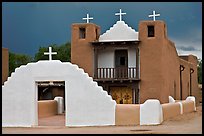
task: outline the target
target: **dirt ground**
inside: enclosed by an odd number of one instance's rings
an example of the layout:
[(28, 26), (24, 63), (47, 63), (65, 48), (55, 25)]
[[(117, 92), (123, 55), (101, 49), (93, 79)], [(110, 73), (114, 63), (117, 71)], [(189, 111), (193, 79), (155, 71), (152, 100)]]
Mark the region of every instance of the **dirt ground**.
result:
[[(13, 128), (2, 127), (2, 133), (5, 134), (202, 134), (202, 106), (198, 106), (196, 112), (189, 113), (181, 115), (178, 116), (162, 122), (163, 123), (159, 125), (149, 126), (138, 126), (140, 125), (134, 126), (110, 126), (90, 127), (74, 127), (56, 126), (40, 126), (29, 128), (23, 128), (19, 127)], [(40, 123), (43, 125), (43, 121)]]

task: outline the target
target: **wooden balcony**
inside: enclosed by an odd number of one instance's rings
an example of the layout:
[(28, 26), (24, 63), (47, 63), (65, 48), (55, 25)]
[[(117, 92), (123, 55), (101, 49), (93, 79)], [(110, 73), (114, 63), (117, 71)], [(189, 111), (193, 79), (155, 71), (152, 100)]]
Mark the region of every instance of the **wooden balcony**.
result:
[(138, 71), (136, 67), (125, 67), (123, 68), (97, 68), (94, 79), (99, 80), (135, 80), (139, 78), (137, 77), (139, 77), (137, 73), (139, 73), (136, 71)]

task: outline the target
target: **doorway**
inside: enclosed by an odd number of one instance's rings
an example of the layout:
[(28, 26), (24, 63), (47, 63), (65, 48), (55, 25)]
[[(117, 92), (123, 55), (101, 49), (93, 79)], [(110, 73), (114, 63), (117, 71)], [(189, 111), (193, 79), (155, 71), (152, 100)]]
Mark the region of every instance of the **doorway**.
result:
[(115, 68), (116, 74), (115, 72), (116, 78), (128, 78), (128, 52), (125, 48), (125, 51), (124, 49), (122, 50), (115, 50)]
[[(65, 88), (65, 82), (63, 81), (39, 81), (41, 82), (37, 82), (37, 86), (38, 102), (38, 126), (65, 126)], [(64, 112), (61, 114), (57, 114), (57, 104), (54, 100), (55, 97), (60, 97), (58, 96), (63, 97), (63, 110)]]
[(118, 104), (131, 104), (133, 103), (132, 88), (124, 86), (119, 86), (115, 87), (110, 87), (110, 92), (112, 97), (116, 102)]

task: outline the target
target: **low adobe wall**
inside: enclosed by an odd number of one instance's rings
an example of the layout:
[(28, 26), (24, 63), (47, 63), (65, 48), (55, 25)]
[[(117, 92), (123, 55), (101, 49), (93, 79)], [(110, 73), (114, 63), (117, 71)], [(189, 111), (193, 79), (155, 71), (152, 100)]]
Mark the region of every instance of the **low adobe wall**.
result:
[(185, 99), (181, 101), (179, 100), (174, 100), (172, 97), (172, 101), (168, 102), (170, 103), (160, 104), (159, 100), (153, 99), (146, 100), (145, 103), (141, 104), (117, 104), (116, 106), (115, 119), (115, 125), (154, 125), (161, 124), (163, 121), (173, 117), (175, 117), (179, 115), (196, 111), (195, 102), (195, 97), (191, 96), (190, 96)]
[(159, 124), (163, 121), (161, 104), (160, 104), (159, 100), (153, 99), (149, 99), (151, 100), (146, 100), (145, 103), (141, 104), (118, 104), (116, 105), (115, 118), (115, 125), (152, 125)]
[(45, 117), (52, 116), (57, 114), (57, 101), (55, 100), (40, 100), (42, 101), (38, 101), (38, 117), (40, 118)]
[(187, 113), (195, 111), (194, 102), (195, 101), (182, 101), (181, 104), (182, 102), (183, 112), (183, 113)]
[(140, 105), (138, 104), (118, 104), (116, 105), (115, 120), (115, 125), (139, 125), (140, 123)]
[(166, 120), (172, 117), (174, 117), (181, 114), (181, 108), (179, 103), (164, 103), (166, 104), (162, 104), (163, 118), (163, 120)]
[[(115, 124), (116, 126), (123, 125), (150, 125), (159, 124), (168, 119), (185, 113), (189, 113), (195, 111), (195, 105), (193, 100), (190, 100), (190, 97), (185, 100), (180, 101), (176, 100), (172, 102), (163, 104), (160, 104), (158, 100), (148, 100), (143, 104), (118, 104), (116, 105), (115, 114)], [(58, 102), (55, 100), (41, 100), (43, 101), (38, 101), (38, 114), (39, 118), (51, 116), (58, 114)], [(153, 108), (154, 110), (150, 109)]]
[(169, 100), (170, 103), (168, 103), (162, 104), (163, 116), (163, 120), (166, 120), (172, 117), (177, 117), (175, 116), (180, 115), (185, 113), (189, 113), (195, 111), (196, 111), (195, 101), (195, 97), (193, 96), (189, 96), (185, 99), (187, 100), (174, 100), (173, 97), (170, 97)]

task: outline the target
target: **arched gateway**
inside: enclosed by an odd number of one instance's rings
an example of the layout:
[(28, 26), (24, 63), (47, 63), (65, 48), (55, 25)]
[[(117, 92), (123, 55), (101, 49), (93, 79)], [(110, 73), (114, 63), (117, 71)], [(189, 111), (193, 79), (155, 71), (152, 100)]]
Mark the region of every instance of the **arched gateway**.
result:
[(2, 87), (2, 126), (22, 126), (26, 127), (37, 126), (38, 124), (37, 89), (37, 82), (46, 81), (65, 81), (65, 96), (66, 116), (65, 118), (66, 126), (88, 126), (115, 125), (115, 111), (116, 103), (108, 93), (101, 88), (92, 78), (79, 67), (68, 62), (62, 62), (58, 60), (51, 60), (49, 61), (39, 61), (35, 63), (29, 63), (26, 65), (21, 66), (15, 70)]

